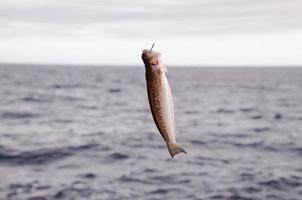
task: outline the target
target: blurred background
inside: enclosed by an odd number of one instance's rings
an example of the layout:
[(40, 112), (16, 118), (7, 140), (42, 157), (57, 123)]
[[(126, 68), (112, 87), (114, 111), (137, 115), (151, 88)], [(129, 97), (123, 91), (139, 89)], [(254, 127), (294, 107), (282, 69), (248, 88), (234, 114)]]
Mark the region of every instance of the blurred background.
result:
[(155, 1), (145, 0), (77, 0), (71, 1), (63, 0), (59, 2), (47, 0), (27, 0), (23, 1), (13, 0), (0, 3), (0, 62), (72, 64), (141, 65), (139, 55), (143, 48), (150, 48), (153, 42), (156, 43), (155, 50), (163, 51), (166, 64), (171, 65), (216, 65), (220, 66), (249, 65), (300, 65), (302, 61), (300, 54), (302, 50), (302, 18), (301, 14), (302, 4), (300, 0), (202, 0), (190, 0), (186, 1), (178, 0)]
[[(198, 200), (300, 200), (302, 195), (302, 73), (300, 52), (302, 52), (301, 19), (301, 2), (297, 0), (284, 1), (278, 0), (234, 0), (188, 1), (88, 0), (59, 1), (39, 0), (9, 1), (0, 3), (0, 184), (0, 200), (53, 200), (57, 199), (118, 200), (165, 199)], [(151, 47), (152, 43), (156, 43), (154, 50), (160, 51), (168, 68), (168, 77), (174, 98), (177, 140), (189, 154), (181, 154), (171, 159), (163, 140), (159, 134), (152, 119), (148, 103), (143, 62), (140, 57), (142, 49)]]

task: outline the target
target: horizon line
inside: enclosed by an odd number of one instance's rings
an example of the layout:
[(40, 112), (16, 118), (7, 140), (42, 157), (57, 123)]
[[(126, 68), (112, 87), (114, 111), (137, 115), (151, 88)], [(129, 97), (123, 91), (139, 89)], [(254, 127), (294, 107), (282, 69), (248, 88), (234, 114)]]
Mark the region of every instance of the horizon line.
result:
[[(120, 67), (129, 68), (129, 67), (133, 68), (144, 67), (144, 64), (140, 65), (136, 64), (121, 64), (123, 65), (115, 64), (92, 64), (86, 63), (88, 64), (80, 63), (48, 63), (28, 62), (0, 62), (0, 66), (6, 65), (15, 66), (39, 66), (44, 67), (42, 66), (49, 67), (63, 66), (70, 67), (72, 66), (77, 67)], [(298, 68), (302, 67), (302, 65), (251, 65), (245, 64), (237, 65), (239, 64), (229, 65), (216, 65), (210, 64), (212, 65), (199, 64), (201, 65), (166, 65), (166, 66), (174, 68), (226, 68), (259, 68), (281, 68), (285, 67), (294, 68)]]

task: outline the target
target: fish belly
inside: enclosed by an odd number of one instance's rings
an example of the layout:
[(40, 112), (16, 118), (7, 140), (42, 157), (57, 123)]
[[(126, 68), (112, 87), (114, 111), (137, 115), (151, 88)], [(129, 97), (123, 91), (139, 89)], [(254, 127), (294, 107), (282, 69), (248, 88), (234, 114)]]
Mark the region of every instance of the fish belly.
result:
[(165, 141), (175, 142), (175, 127), (173, 108), (173, 102), (170, 87), (166, 77), (164, 73), (161, 74), (161, 75), (152, 80), (148, 83), (148, 79), (147, 77), (147, 82), (149, 102), (153, 118), (158, 129)]

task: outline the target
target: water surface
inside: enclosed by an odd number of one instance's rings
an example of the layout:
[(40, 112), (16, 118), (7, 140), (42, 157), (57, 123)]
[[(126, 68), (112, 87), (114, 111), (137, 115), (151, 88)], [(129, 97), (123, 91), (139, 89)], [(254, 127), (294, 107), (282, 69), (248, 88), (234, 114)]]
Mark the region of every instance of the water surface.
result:
[(143, 67), (137, 68), (66, 66), (22, 66), (0, 65), (0, 199), (29, 199), (33, 200), (54, 199), (85, 199), (90, 200), (147, 199), (230, 200), (286, 200), (300, 200), (302, 192), (302, 68), (169, 68), (168, 75), (174, 97), (175, 104), (177, 139), (184, 147), (189, 154), (177, 156), (172, 160), (152, 120), (148, 105)]

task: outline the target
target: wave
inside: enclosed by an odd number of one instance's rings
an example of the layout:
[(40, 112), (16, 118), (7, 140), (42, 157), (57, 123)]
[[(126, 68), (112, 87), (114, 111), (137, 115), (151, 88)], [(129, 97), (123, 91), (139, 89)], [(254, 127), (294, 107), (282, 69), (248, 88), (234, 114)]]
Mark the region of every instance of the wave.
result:
[(193, 144), (202, 145), (206, 145), (209, 143), (199, 140), (191, 140), (189, 141)]
[(152, 184), (152, 182), (142, 179), (130, 177), (131, 176), (122, 175), (119, 179), (118, 177), (118, 181), (128, 183), (135, 183), (148, 184)]
[(94, 179), (98, 176), (96, 174), (92, 173), (88, 173), (81, 175), (82, 178), (89, 179)]
[(217, 113), (230, 114), (236, 113), (235, 112), (237, 111), (230, 109), (224, 108), (220, 108), (215, 111), (213, 112)]
[(240, 108), (240, 111), (243, 112), (248, 112), (257, 111), (257, 109), (252, 107), (250, 108)]
[(148, 178), (151, 181), (155, 184), (157, 183), (164, 184), (164, 183), (167, 184), (186, 184), (191, 182), (191, 180), (189, 179), (184, 179), (180, 177), (172, 175), (160, 175), (156, 176), (152, 176)]
[(176, 188), (172, 189), (163, 189), (159, 188), (161, 189), (157, 189), (150, 192), (148, 193), (154, 195), (154, 194), (161, 195), (168, 194), (166, 193), (173, 192), (179, 192), (183, 190), (181, 190)]
[(261, 115), (255, 115), (250, 117), (252, 118), (250, 119), (256, 119), (254, 120), (261, 119), (264, 117)]
[(10, 112), (5, 112), (1, 113), (0, 118), (5, 119), (18, 119), (33, 118), (39, 117), (40, 115), (35, 113), (23, 111), (19, 112), (14, 112), (8, 111)]
[(28, 96), (29, 97), (25, 97), (21, 98), (21, 101), (26, 102), (39, 103), (43, 103), (50, 102), (50, 99), (41, 98)]
[(292, 188), (297, 188), (302, 186), (302, 177), (295, 176), (292, 176), (288, 177), (281, 177), (277, 179), (271, 179), (264, 181), (257, 182), (259, 186), (267, 187), (271, 189), (278, 190), (288, 190)]
[(75, 146), (62, 148), (54, 149), (40, 149), (33, 151), (29, 151), (18, 153), (19, 154), (0, 153), (0, 164), (21, 165), (41, 165), (60, 160), (73, 155), (82, 151), (89, 150), (97, 147), (99, 145), (95, 144), (86, 144), (88, 145)]
[(85, 182), (80, 181), (76, 181), (69, 186), (64, 188), (59, 191), (54, 195), (53, 196), (54, 199), (78, 199), (76, 198), (84, 199), (90, 197), (95, 191), (94, 189), (90, 188), (90, 186)]
[(118, 88), (112, 88), (108, 90), (110, 94), (111, 93), (120, 93), (122, 90)]
[(258, 133), (269, 132), (271, 129), (268, 127), (262, 127), (260, 128), (254, 128), (253, 131)]
[(129, 156), (125, 154), (119, 153), (113, 153), (111, 154), (107, 157), (111, 160), (124, 160), (129, 158)]
[(81, 84), (55, 84), (51, 86), (51, 88), (58, 89), (73, 88), (78, 88), (82, 86)]

